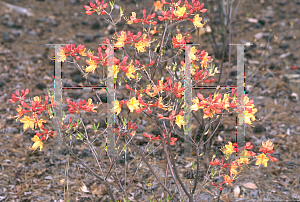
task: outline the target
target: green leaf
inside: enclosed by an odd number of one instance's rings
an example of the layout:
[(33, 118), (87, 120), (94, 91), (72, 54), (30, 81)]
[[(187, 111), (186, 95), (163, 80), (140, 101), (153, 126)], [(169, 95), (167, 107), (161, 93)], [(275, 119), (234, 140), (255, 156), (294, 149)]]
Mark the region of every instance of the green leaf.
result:
[(155, 48), (155, 52), (154, 50), (155, 53), (160, 45), (160, 41)]
[(49, 112), (52, 117), (53, 113), (50, 107), (48, 107)]
[(147, 148), (147, 151), (150, 151), (150, 143)]
[(129, 152), (130, 150), (130, 144), (127, 145)]
[(114, 6), (115, 2), (113, 1), (111, 2), (109, 2), (112, 9)]
[(184, 98), (185, 97), (182, 97), (179, 102), (179, 104), (181, 104)]
[(212, 174), (211, 178), (213, 178), (217, 171), (213, 172), (213, 167), (211, 170), (211, 176)]
[(81, 123), (81, 119), (79, 123), (79, 119), (77, 119), (77, 126), (78, 128)]
[(83, 138), (81, 134), (77, 131), (76, 130), (77, 135), (76, 139), (84, 140), (83, 139)]
[(189, 128), (188, 129), (186, 124), (186, 126), (183, 126), (184, 130), (184, 134), (187, 135), (188, 132), (192, 129), (192, 125), (191, 124)]
[(97, 131), (99, 127), (99, 122), (97, 126), (94, 124), (93, 126), (93, 130), (96, 131)]
[(64, 120), (66, 117), (64, 110), (63, 113), (62, 119)]
[(124, 150), (126, 153), (126, 144), (124, 144)]
[(194, 162), (192, 162), (192, 169), (194, 170), (196, 166)]
[(164, 49), (162, 47), (161, 52), (161, 57), (163, 55)]
[(140, 93), (141, 95), (143, 91), (143, 87), (141, 87)]
[(122, 7), (120, 7), (120, 16), (123, 16), (124, 12), (124, 10), (125, 8), (122, 9)]

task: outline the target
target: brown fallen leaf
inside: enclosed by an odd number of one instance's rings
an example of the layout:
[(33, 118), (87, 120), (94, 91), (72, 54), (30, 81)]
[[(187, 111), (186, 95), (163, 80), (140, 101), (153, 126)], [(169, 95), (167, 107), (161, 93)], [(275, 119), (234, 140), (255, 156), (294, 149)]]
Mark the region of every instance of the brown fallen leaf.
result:
[(253, 189), (257, 189), (258, 188), (255, 184), (251, 182), (246, 182), (248, 183), (243, 183), (243, 186), (246, 188)]
[(99, 185), (95, 182), (90, 188), (91, 191), (93, 195), (97, 195), (99, 196), (104, 195), (108, 195), (108, 191), (105, 186), (106, 185), (101, 184)]

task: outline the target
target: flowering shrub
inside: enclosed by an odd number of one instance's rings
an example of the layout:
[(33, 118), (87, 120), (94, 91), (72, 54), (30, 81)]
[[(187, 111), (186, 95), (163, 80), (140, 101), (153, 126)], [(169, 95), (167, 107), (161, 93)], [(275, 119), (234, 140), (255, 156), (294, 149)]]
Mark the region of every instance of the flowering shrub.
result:
[[(138, 126), (121, 117), (122, 106), (126, 105), (130, 113), (143, 113), (150, 117), (160, 131), (160, 135), (156, 136), (143, 132), (143, 136), (151, 141), (161, 141), (165, 153), (167, 157), (167, 172), (169, 169), (180, 193), (179, 184), (189, 200), (193, 202), (198, 182), (199, 164), (199, 158), (197, 158), (197, 171), (193, 191), (189, 192), (179, 177), (171, 147), (175, 145), (178, 138), (170, 136), (175, 127), (182, 128), (187, 131), (184, 113), (189, 111), (194, 113), (199, 110), (203, 111), (203, 119), (207, 120), (222, 116), (225, 111), (239, 113), (239, 116), (244, 116), (245, 123), (251, 125), (255, 118), (254, 114), (258, 111), (254, 107), (254, 100), (249, 100), (248, 95), (240, 96), (233, 90), (229, 93), (221, 94), (217, 92), (213, 95), (211, 93), (207, 99), (200, 92), (192, 101), (193, 105), (189, 106), (182, 102), (185, 89), (182, 82), (184, 77), (174, 77), (176, 68), (181, 74), (187, 65), (191, 66), (191, 77), (195, 84), (210, 83), (214, 82), (213, 76), (217, 73), (217, 69), (212, 64), (211, 56), (204, 50), (199, 50), (194, 46), (186, 46), (190, 38), (189, 33), (184, 34), (177, 30), (177, 34), (171, 39), (177, 57), (184, 49), (189, 57), (190, 64), (186, 64), (182, 59), (180, 63), (181, 67), (177, 68), (177, 63), (172, 67), (166, 68), (172, 76), (157, 80), (157, 86), (153, 80), (153, 76), (166, 52), (164, 48), (167, 40), (166, 34), (169, 29), (178, 22), (191, 21), (195, 29), (202, 28), (205, 24), (196, 12), (205, 13), (207, 9), (203, 9), (204, 4), (196, 0), (192, 0), (191, 4), (186, 0), (181, 7), (181, 0), (176, 3), (163, 0), (154, 2), (155, 12), (147, 15), (144, 8), (142, 19), (133, 11), (126, 24), (138, 24), (147, 25), (148, 28), (135, 34), (129, 31), (116, 32), (112, 39), (106, 38), (98, 49), (98, 54), (94, 55), (90, 50), (85, 53), (86, 49), (84, 45), (67, 44), (60, 49), (58, 61), (66, 62), (68, 57), (72, 57), (75, 64), (82, 57), (87, 57), (86, 61), (85, 76), (96, 71), (100, 67), (109, 66), (108, 76), (117, 79), (124, 72), (125, 88), (135, 95), (127, 100), (113, 101), (112, 113), (116, 114), (122, 122), (113, 131), (120, 136), (130, 136), (130, 140), (125, 139), (124, 152), (131, 143), (161, 185), (174, 201), (179, 201), (178, 196), (171, 193), (170, 189), (160, 180), (151, 167), (145, 156), (133, 141)], [(50, 118), (54, 117), (53, 109), (56, 105), (52, 95), (47, 96), (42, 105), (40, 97), (35, 97), (29, 107), (24, 101), (25, 97), (29, 92), (28, 87), (25, 92), (21, 89), (21, 97), (18, 91), (8, 100), (12, 103), (19, 101), (26, 110), (19, 105), (17, 119), (28, 113), (32, 113), (31, 117), (26, 116), (20, 120), (24, 125), (24, 132), (30, 127), (34, 130), (38, 126), (42, 133), (38, 133), (31, 139), (34, 143), (30, 149), (34, 150), (43, 148), (43, 141), (48, 139), (49, 135), (53, 137), (57, 135), (54, 131), (46, 130), (43, 124), (47, 121), (37, 118), (45, 109)], [(249, 141), (244, 148), (239, 148), (237, 144), (230, 143), (221, 149), (224, 155), (221, 162), (214, 156), (209, 167), (213, 167), (209, 175), (213, 178), (217, 171), (223, 175), (224, 181), (218, 183), (211, 181), (211, 186), (217, 186), (220, 192), (223, 184), (231, 184), (239, 173), (237, 169), (244, 164), (249, 164), (249, 156), (256, 156), (255, 152), (247, 151), (254, 147)], [(110, 23), (117, 26), (110, 14), (114, 7), (114, 2), (110, 2), (111, 12), (106, 11), (108, 4), (97, 0), (96, 4), (91, 2), (84, 6), (87, 16), (96, 13), (100, 15), (107, 15), (111, 18)], [(102, 102), (96, 107), (92, 103), (92, 98), (87, 101), (82, 100), (76, 103), (67, 98), (69, 114), (80, 114), (82, 110), (96, 113), (95, 109), (99, 107)], [(256, 165), (263, 165), (267, 167), (268, 156), (273, 162), (278, 160), (268, 154), (272, 154), (274, 145), (269, 141), (262, 143), (262, 147), (259, 151), (264, 153), (256, 157)], [(70, 134), (72, 129), (77, 132), (76, 138), (90, 143), (88, 137), (80, 134), (77, 130), (81, 122), (73, 123), (74, 119), (70, 118), (67, 126), (58, 121), (63, 126), (64, 134)], [(115, 201), (113, 193), (106, 181), (106, 175), (100, 176), (94, 172), (86, 165), (70, 150), (71, 154), (92, 174), (104, 182), (109, 192), (111, 200)], [(158, 20), (165, 24), (165, 29), (162, 33), (162, 40), (156, 44), (155, 51), (151, 50), (151, 45), (155, 45), (156, 41), (153, 37), (161, 31), (156, 28)], [(145, 77), (149, 82), (144, 89), (138, 90), (134, 87), (127, 84), (127, 80), (138, 82)], [(135, 56), (149, 52), (150, 62), (143, 63), (140, 57), (134, 59), (126, 49), (133, 46)], [(160, 127), (158, 123), (159, 119), (168, 119), (172, 125), (170, 129)], [(123, 50), (125, 54), (122, 58), (115, 57), (111, 60), (107, 59), (112, 55), (114, 50)], [(198, 143), (192, 140), (193, 145), (197, 150), (197, 156), (202, 156), (199, 152), (202, 138)], [(239, 157), (234, 161), (225, 163), (234, 151)], [(168, 97), (174, 98), (176, 101), (169, 104), (164, 104), (163, 100)], [(241, 98), (245, 106), (243, 114), (235, 108), (241, 105)], [(120, 8), (120, 18), (124, 15), (124, 9)], [(153, 102), (144, 102), (147, 95)], [(168, 92), (167, 96), (163, 99), (162, 92)], [(161, 11), (161, 16), (156, 16), (156, 11)], [(163, 6), (167, 7), (169, 11), (163, 11)], [(116, 142), (115, 149), (120, 151), (119, 147)], [(48, 104), (49, 96), (53, 104)], [(94, 132), (99, 128), (94, 126)], [(111, 161), (111, 167), (116, 161)], [(123, 131), (124, 126), (129, 129)], [(153, 30), (151, 26), (155, 26)]]

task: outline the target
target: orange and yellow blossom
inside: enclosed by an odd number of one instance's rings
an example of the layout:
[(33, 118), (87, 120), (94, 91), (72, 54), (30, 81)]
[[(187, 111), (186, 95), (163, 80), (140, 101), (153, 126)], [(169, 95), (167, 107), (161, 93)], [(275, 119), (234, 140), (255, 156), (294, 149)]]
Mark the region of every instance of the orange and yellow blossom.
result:
[(146, 94), (149, 95), (151, 97), (153, 97), (157, 95), (158, 93), (154, 88), (153, 91), (155, 92), (151, 93), (150, 90), (151, 92), (151, 85), (149, 84), (147, 85)]
[(198, 60), (198, 59), (195, 54), (197, 51), (197, 49), (193, 46), (190, 51), (189, 56), (191, 60)]
[(147, 85), (146, 94), (147, 94), (151, 97), (153, 97), (157, 95), (159, 91), (161, 93), (163, 89), (163, 81), (159, 80), (158, 83), (160, 84), (155, 87), (155, 86), (152, 87), (153, 93), (149, 92), (151, 91), (151, 84), (149, 84)]
[(132, 16), (130, 16), (130, 19), (132, 20), (127, 21), (127, 24), (133, 24), (134, 22), (135, 19), (136, 21), (136, 13), (134, 12), (132, 12)]
[(255, 109), (254, 107), (253, 100), (249, 101), (249, 100), (248, 96), (244, 96), (244, 104), (245, 108), (244, 113), (240, 115), (239, 113), (239, 116), (243, 116), (244, 114), (245, 122), (245, 123), (250, 125), (252, 124), (251, 120), (254, 121), (255, 121), (255, 117), (254, 115), (257, 111), (256, 107)]
[(180, 42), (184, 39), (184, 38), (181, 33), (180, 33), (176, 35), (176, 40)]
[(86, 67), (85, 71), (88, 72), (92, 72), (94, 75), (94, 72), (97, 67), (97, 63), (94, 61), (90, 59), (91, 60), (86, 60), (86, 62), (89, 66)]
[(95, 113), (98, 111), (94, 110), (94, 108), (95, 108), (92, 103), (92, 99), (90, 98), (89, 97), (88, 102), (81, 108), (87, 112), (91, 111)]
[(35, 122), (35, 127), (37, 127), (38, 126), (42, 131), (43, 123), (46, 123), (46, 121), (42, 119), (39, 119), (39, 120)]
[(134, 75), (132, 75), (136, 73), (134, 66), (132, 63), (134, 62), (132, 60), (128, 66), (128, 71), (126, 73), (127, 79), (128, 77), (131, 81), (132, 77), (134, 79), (137, 77)]
[(273, 145), (272, 141), (269, 140), (265, 143), (263, 140), (262, 143), (263, 148), (267, 150), (267, 151), (271, 151), (273, 149), (274, 145)]
[(86, 49), (86, 48), (82, 49), (79, 49), (79, 52), (78, 53), (82, 56), (87, 56), (87, 53), (84, 53)]
[(173, 13), (175, 16), (179, 18), (184, 16), (184, 15), (186, 11), (186, 7), (185, 6), (181, 7), (178, 6), (174, 12)]
[(199, 17), (199, 14), (198, 14), (194, 16), (193, 23), (196, 29), (197, 28), (201, 28), (207, 23), (202, 24), (201, 21), (202, 21), (202, 17)]
[(153, 30), (150, 31), (150, 34), (153, 35), (157, 33), (158, 33), (160, 32), (156, 30), (156, 25)]
[(159, 97), (158, 101), (157, 102), (157, 107), (158, 107), (164, 110), (164, 111), (168, 110), (168, 108), (164, 108), (164, 106), (162, 102), (162, 97)]
[(139, 100), (135, 100), (137, 99), (134, 97), (130, 99), (131, 100), (126, 103), (131, 113), (132, 112), (134, 112), (132, 111), (136, 109), (140, 109), (139, 106)]
[(175, 35), (172, 39), (172, 41), (174, 48), (176, 48), (184, 46), (185, 43), (186, 45), (186, 42), (184, 38), (181, 33), (178, 33), (175, 38)]
[(222, 184), (226, 183), (231, 185), (232, 187), (233, 185), (232, 186), (233, 179), (230, 179), (230, 176), (226, 175), (224, 176), (223, 174), (224, 182)]
[(155, 2), (154, 1), (155, 12), (159, 10), (162, 10), (163, 5), (160, 1), (161, 0), (159, 0)]
[(255, 121), (255, 117), (254, 115), (257, 111), (256, 107), (255, 109), (247, 110), (244, 111), (245, 119), (245, 123), (250, 125), (252, 124), (251, 120), (254, 121)]
[(199, 104), (200, 104), (198, 97), (195, 98), (191, 101), (194, 103), (191, 107), (191, 110), (195, 112), (196, 111), (199, 109), (203, 109), (204, 106), (200, 106)]
[(119, 73), (119, 69), (118, 65), (114, 65), (114, 68), (112, 72), (112, 68), (109, 68), (109, 72), (108, 76), (111, 77), (115, 76), (113, 77), (116, 78), (117, 78), (117, 74)]
[(60, 51), (61, 52), (59, 52), (56, 54), (60, 56), (57, 61), (59, 62), (63, 62), (66, 61), (66, 57), (65, 52), (62, 48)]
[(119, 100), (114, 100), (116, 101), (112, 101), (112, 103), (114, 107), (112, 110), (112, 114), (113, 113), (117, 112), (117, 116), (121, 111), (121, 107), (118, 101)]
[(225, 147), (223, 147), (220, 149), (226, 156), (226, 160), (228, 160), (228, 158), (234, 151), (234, 147), (231, 142), (228, 142), (228, 145), (225, 145)]
[(145, 34), (143, 34), (143, 36), (141, 40), (139, 42), (134, 44), (136, 49), (137, 49), (138, 52), (146, 52), (145, 47), (149, 47), (150, 45), (150, 43), (148, 39), (146, 39), (147, 35)]
[(250, 152), (246, 150), (242, 150), (244, 151), (238, 156), (241, 157), (236, 160), (239, 166), (241, 166), (242, 162), (244, 164), (249, 164), (249, 157), (251, 157)]
[(223, 108), (229, 112), (228, 106), (229, 107), (230, 107), (229, 102), (229, 94), (224, 94), (223, 101), (222, 99)]
[(256, 157), (257, 159), (256, 163), (254, 164), (257, 165), (261, 165), (262, 164), (266, 167), (267, 167), (267, 163), (269, 160), (266, 156), (265, 154), (262, 154)]
[(238, 166), (236, 162), (232, 162), (229, 169), (230, 173), (230, 176), (235, 175), (235, 176), (238, 175), (239, 171), (238, 173), (236, 169), (238, 168)]
[(119, 37), (118, 35), (117, 41), (114, 46), (118, 48), (122, 48), (125, 44), (126, 38), (127, 38), (126, 31), (121, 31), (121, 35)]
[(175, 124), (177, 124), (180, 129), (182, 125), (185, 125), (184, 118), (185, 117), (181, 115), (177, 115), (176, 117)]
[(22, 116), (23, 116), (22, 110), (23, 110), (21, 106), (19, 104), (18, 107), (16, 110), (18, 112), (18, 116), (15, 117), (17, 117), (16, 121)]
[(207, 52), (205, 52), (204, 58), (203, 56), (201, 63), (200, 61), (201, 65), (201, 66), (203, 70), (203, 67), (207, 68), (208, 62), (212, 62), (211, 57), (210, 55), (209, 57)]
[(43, 145), (43, 143), (37, 135), (36, 135), (30, 139), (35, 142), (34, 143), (32, 146), (33, 147), (29, 147), (30, 149), (35, 151), (38, 147), (40, 147), (40, 151), (42, 151)]
[(202, 111), (204, 111), (204, 116), (203, 117), (204, 119), (209, 118), (207, 117), (213, 118), (213, 116), (215, 112), (215, 110), (211, 108), (207, 107), (209, 108), (206, 108)]
[(24, 131), (26, 131), (30, 126), (33, 130), (35, 127), (34, 127), (36, 120), (35, 122), (35, 118), (33, 118), (31, 119), (30, 117), (26, 116), (24, 118), (20, 119), (20, 122), (25, 124), (23, 126)]

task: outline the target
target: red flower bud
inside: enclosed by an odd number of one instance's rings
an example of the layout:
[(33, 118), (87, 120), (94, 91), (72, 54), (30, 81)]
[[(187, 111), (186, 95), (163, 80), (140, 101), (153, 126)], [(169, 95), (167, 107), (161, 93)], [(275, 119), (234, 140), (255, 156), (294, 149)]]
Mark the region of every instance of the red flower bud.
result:
[(96, 5), (94, 3), (90, 2), (90, 6), (93, 8), (96, 8)]
[(212, 187), (213, 186), (218, 186), (213, 182), (211, 182)]
[(158, 16), (158, 18), (161, 22), (162, 21), (165, 19), (161, 16)]
[(273, 162), (279, 161), (278, 160), (278, 159), (274, 157), (270, 157)]
[(138, 65), (141, 65), (139, 61), (135, 59), (135, 63)]
[(92, 8), (86, 5), (84, 5), (84, 8), (88, 11), (92, 10)]

